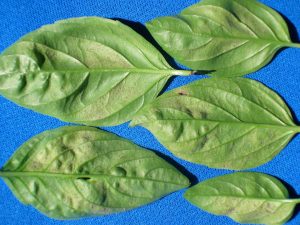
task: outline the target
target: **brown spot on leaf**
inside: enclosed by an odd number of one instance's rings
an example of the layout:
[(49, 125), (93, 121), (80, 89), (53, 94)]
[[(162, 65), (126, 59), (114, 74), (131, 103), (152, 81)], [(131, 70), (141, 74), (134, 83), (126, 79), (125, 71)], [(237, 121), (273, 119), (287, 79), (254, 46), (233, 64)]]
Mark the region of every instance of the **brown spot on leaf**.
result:
[(34, 169), (38, 169), (42, 167), (43, 165), (39, 162), (35, 161), (31, 164), (31, 168)]
[(91, 179), (92, 178), (88, 177), (79, 177), (77, 178), (78, 180), (87, 181)]
[(179, 90), (176, 92), (180, 95), (187, 95), (188, 94), (186, 90)]
[(233, 206), (232, 208), (228, 208), (224, 213), (224, 215), (228, 215), (232, 214), (235, 210), (235, 209)]
[(93, 139), (92, 138), (91, 136), (86, 134), (87, 135), (85, 135), (82, 137), (84, 141), (88, 141), (87, 142)]
[(202, 136), (204, 137), (201, 137), (197, 144), (195, 146), (192, 150), (191, 152), (194, 153), (200, 151), (202, 151), (200, 150), (204, 147), (208, 140), (208, 137), (206, 136)]
[(206, 113), (208, 112), (200, 112), (200, 118), (203, 119), (207, 119), (208, 114)]

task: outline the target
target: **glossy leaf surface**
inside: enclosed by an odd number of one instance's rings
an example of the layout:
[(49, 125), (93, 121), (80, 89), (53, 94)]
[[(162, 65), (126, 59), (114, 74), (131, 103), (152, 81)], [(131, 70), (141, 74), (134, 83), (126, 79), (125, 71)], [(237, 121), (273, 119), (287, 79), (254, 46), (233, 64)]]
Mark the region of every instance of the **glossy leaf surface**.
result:
[(128, 141), (110, 133), (87, 127), (63, 127), (58, 129), (45, 132), (32, 138), (22, 146), (16, 152), (1, 170), (0, 175), (8, 185), (19, 200), (25, 204), (30, 204), (49, 217), (61, 219), (67, 219), (108, 214), (116, 212), (123, 211), (149, 203), (170, 193), (189, 186), (189, 180), (168, 163), (152, 152), (141, 148)]
[(184, 195), (186, 199), (194, 205), (208, 212), (218, 215), (225, 215), (240, 223), (263, 224), (283, 224), (289, 220), (297, 203), (299, 203), (299, 199), (288, 199), (288, 192), (284, 185), (277, 179), (268, 175), (260, 173), (248, 172), (239, 172), (206, 180), (189, 189)]
[(243, 169), (255, 167), (264, 164), (276, 156), (300, 129), (294, 123), (290, 111), (282, 99), (275, 93), (268, 88), (256, 81), (243, 78), (212, 78), (199, 80), (188, 85), (173, 90), (162, 95), (138, 113), (130, 125), (140, 125), (150, 130), (163, 145), (179, 157), (189, 161), (202, 164), (216, 168)]
[(49, 115), (65, 121), (97, 126), (107, 126), (120, 124), (131, 119), (132, 115), (144, 105), (156, 97), (172, 74), (189, 73), (185, 71), (176, 71), (171, 68), (160, 53), (152, 45), (130, 28), (120, 22), (102, 18), (92, 17), (63, 20), (43, 27), (25, 36), (5, 51), (0, 57), (0, 94), (20, 105), (41, 113)]
[(153, 36), (164, 49), (166, 51), (179, 62), (195, 70), (210, 71), (211, 75), (220, 76), (241, 76), (255, 71), (266, 65), (280, 48), (289, 46), (292, 47), (300, 47), (300, 45), (291, 43), (288, 27), (283, 19), (277, 12), (255, 0), (204, 0), (199, 3), (185, 9), (179, 15), (163, 17), (155, 19), (147, 23), (147, 27)]

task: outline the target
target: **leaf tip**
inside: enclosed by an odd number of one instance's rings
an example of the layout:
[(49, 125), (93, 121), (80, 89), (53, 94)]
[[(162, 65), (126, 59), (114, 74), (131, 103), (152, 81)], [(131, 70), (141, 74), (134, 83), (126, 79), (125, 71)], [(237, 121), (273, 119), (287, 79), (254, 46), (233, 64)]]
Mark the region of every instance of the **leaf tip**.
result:
[(191, 186), (191, 183), (188, 177), (184, 175), (181, 176), (183, 176), (182, 183), (183, 188), (187, 188)]
[(192, 200), (192, 193), (191, 192), (192, 188), (188, 188), (190, 189), (186, 190), (184, 194), (183, 193), (183, 197), (188, 201), (191, 202)]

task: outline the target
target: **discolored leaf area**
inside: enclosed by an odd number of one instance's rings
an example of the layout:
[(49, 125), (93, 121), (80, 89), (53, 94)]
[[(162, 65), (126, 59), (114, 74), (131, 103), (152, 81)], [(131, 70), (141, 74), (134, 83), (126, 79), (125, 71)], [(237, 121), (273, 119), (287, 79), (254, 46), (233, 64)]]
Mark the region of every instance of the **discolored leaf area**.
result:
[(244, 78), (211, 78), (196, 81), (166, 93), (162, 95), (139, 112), (133, 119), (131, 126), (140, 125), (150, 130), (162, 144), (177, 156), (186, 160), (216, 168), (239, 169), (253, 168), (268, 162), (280, 152), (296, 133), (300, 132), (300, 128), (294, 124), (290, 111), (282, 99), (270, 89), (256, 81)]
[(149, 203), (170, 193), (189, 186), (189, 180), (171, 165), (153, 153), (115, 135), (94, 128), (84, 127), (63, 127), (58, 129), (47, 131), (34, 137), (21, 146), (1, 170), (0, 175), (8, 185), (14, 194), (22, 203), (32, 205), (44, 214), (50, 217), (60, 219), (70, 219), (90, 216), (103, 215), (123, 211)]
[(58, 118), (64, 121), (96, 126), (107, 126), (120, 124), (129, 120), (141, 107), (154, 99), (162, 89), (170, 75), (189, 74), (189, 71), (178, 71), (171, 68), (160, 53), (142, 37), (130, 28), (118, 21), (94, 17), (86, 17), (59, 21), (54, 24), (45, 26), (23, 37), (4, 52), (0, 57), (0, 94), (20, 105), (38, 112)]
[(292, 43), (290, 37), (288, 27), (282, 17), (272, 9), (262, 4), (255, 0), (204, 0), (199, 3), (185, 9), (179, 15), (157, 18), (147, 23), (147, 27), (158, 43), (173, 57), (182, 64), (195, 70), (208, 71), (214, 76), (241, 76), (256, 71), (266, 65), (280, 48), (287, 47), (300, 47), (300, 45)]
[(225, 215), (240, 223), (263, 224), (278, 225), (283, 224), (289, 220), (295, 207), (300, 201), (299, 199), (288, 199), (288, 191), (280, 181), (273, 177), (262, 173), (246, 172), (239, 172), (237, 173), (231, 174), (210, 179), (200, 183), (190, 189), (185, 193), (184, 197), (194, 205), (208, 212), (218, 215)]

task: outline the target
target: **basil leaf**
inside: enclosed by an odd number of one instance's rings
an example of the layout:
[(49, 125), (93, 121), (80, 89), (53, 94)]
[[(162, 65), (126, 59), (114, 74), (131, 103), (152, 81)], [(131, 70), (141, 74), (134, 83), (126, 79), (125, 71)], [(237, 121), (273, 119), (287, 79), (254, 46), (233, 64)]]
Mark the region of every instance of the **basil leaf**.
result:
[(1, 170), (0, 175), (8, 185), (19, 200), (25, 204), (32, 205), (47, 216), (60, 219), (68, 219), (88, 216), (108, 214), (126, 210), (149, 203), (170, 193), (189, 186), (189, 180), (172, 166), (152, 152), (139, 147), (130, 142), (115, 135), (94, 128), (84, 127), (63, 127), (58, 129), (45, 132), (31, 139), (22, 146), (17, 151)]
[(130, 28), (117, 21), (101, 18), (92, 17), (63, 20), (51, 25), (45, 26), (25, 36), (5, 51), (0, 57), (0, 94), (20, 105), (41, 113), (55, 117), (65, 121), (97, 126), (107, 126), (120, 124), (127, 121), (144, 105), (151, 101), (156, 97), (172, 74), (188, 74), (188, 71), (178, 71), (171, 68), (160, 53), (151, 44)]
[(212, 76), (241, 76), (255, 71), (261, 68), (267, 64), (278, 50), (283, 47), (300, 47), (300, 45), (291, 42), (287, 25), (281, 16), (276, 12), (270, 8), (254, 0), (204, 0), (199, 3), (192, 6), (184, 10), (178, 16), (170, 16), (158, 18), (147, 23), (147, 27), (156, 40), (163, 48), (168, 53), (182, 64), (195, 70), (210, 71)]
[(184, 197), (194, 205), (208, 212), (218, 215), (225, 215), (240, 223), (269, 224), (283, 224), (288, 221), (291, 217), (296, 204), (300, 202), (300, 199), (288, 199), (288, 191), (280, 181), (275, 178), (265, 174), (250, 172), (239, 172), (237, 173), (231, 174), (210, 179), (200, 183), (190, 189), (185, 193)]
[(189, 161), (202, 164), (216, 168), (243, 169), (255, 167), (264, 164), (276, 156), (300, 129), (293, 122), (291, 113), (286, 105), (278, 95), (257, 81), (243, 78), (212, 78), (197, 81), (166, 93), (162, 95), (139, 112), (133, 119), (131, 125), (141, 125), (151, 131), (163, 145), (179, 157)]

